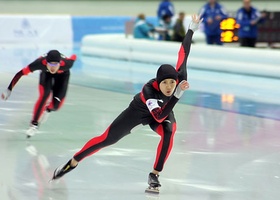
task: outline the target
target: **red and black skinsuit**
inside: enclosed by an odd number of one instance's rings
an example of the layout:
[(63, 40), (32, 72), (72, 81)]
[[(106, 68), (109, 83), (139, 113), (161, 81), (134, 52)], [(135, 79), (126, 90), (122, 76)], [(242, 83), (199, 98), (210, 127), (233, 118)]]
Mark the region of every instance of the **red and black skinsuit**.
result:
[[(47, 68), (47, 64), (46, 55), (40, 57), (18, 72), (13, 78), (11, 82), (8, 87), (11, 92), (12, 90), (21, 77), (37, 70), (41, 70), (39, 84), (39, 97), (34, 107), (32, 120), (31, 123), (38, 126), (38, 121), (44, 110), (53, 111), (58, 109), (62, 106), (67, 91), (70, 74), (70, 69), (73, 65), (76, 59), (76, 55), (72, 55), (69, 59), (62, 54), (61, 53), (60, 67), (58, 71), (54, 74), (50, 73)], [(52, 91), (52, 100), (46, 109), (46, 103), (51, 94)]]
[[(142, 91), (134, 96), (134, 98), (130, 104), (112, 123), (102, 135), (93, 138), (88, 141), (81, 150), (74, 155), (74, 159), (79, 162), (86, 157), (91, 155), (104, 147), (115, 143), (130, 132), (134, 127), (140, 124), (149, 125), (151, 129), (158, 133), (161, 137), (157, 150), (156, 159), (154, 165), (154, 169), (158, 171), (162, 171), (164, 164), (170, 153), (172, 148), (174, 135), (176, 130), (176, 121), (172, 110), (179, 99), (172, 95), (171, 97), (167, 97), (159, 90), (159, 86), (155, 78), (144, 85)], [(178, 59), (176, 67), (176, 71), (178, 72), (178, 83), (183, 80), (187, 80), (187, 69), (186, 64), (190, 49), (193, 31), (189, 29), (183, 41), (178, 54)]]

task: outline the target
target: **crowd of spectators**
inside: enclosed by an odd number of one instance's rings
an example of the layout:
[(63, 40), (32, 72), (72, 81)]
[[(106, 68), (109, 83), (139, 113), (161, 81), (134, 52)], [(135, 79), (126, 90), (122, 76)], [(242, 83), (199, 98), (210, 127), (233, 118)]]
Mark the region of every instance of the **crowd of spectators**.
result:
[[(185, 12), (182, 11), (176, 14), (172, 0), (162, 0), (159, 4), (157, 11), (157, 15), (158, 23), (155, 25), (147, 22), (144, 14), (139, 14), (134, 24), (134, 38), (135, 38), (171, 41), (181, 42), (186, 32), (186, 27), (184, 26)], [(249, 47), (255, 47), (258, 35), (258, 25), (265, 22), (266, 15), (253, 6), (251, 0), (241, 0), (241, 4), (243, 3), (237, 11), (234, 17), (239, 27), (238, 30), (238, 35), (240, 46)], [(221, 39), (221, 35), (222, 31), (220, 26), (221, 22), (229, 17), (227, 10), (219, 0), (207, 0), (200, 10), (199, 15), (203, 20), (201, 29), (205, 35), (206, 43), (210, 45), (223, 45), (223, 41)]]

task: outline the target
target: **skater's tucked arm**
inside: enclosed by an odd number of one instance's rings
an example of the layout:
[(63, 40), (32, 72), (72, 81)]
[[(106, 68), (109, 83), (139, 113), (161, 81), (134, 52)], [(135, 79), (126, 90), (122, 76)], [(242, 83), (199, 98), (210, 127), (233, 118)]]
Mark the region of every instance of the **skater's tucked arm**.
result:
[[(149, 87), (145, 86), (143, 87), (142, 94), (142, 101), (145, 102), (145, 103), (151, 114), (156, 121), (160, 123), (164, 121), (165, 119), (170, 113), (183, 94), (183, 92), (189, 88), (189, 85), (187, 81), (184, 80), (180, 82), (176, 88), (173, 95), (172, 95), (167, 103), (161, 107), (160, 107), (158, 103), (160, 100), (152, 97)], [(144, 98), (147, 97), (147, 100)], [(150, 92), (150, 96), (149, 94)]]
[(151, 114), (156, 121), (160, 123), (164, 121), (166, 117), (167, 117), (174, 107), (178, 101), (179, 99), (174, 96), (172, 96), (170, 100), (162, 107), (161, 108), (158, 104), (158, 100), (156, 99), (148, 99), (146, 102), (146, 104)]

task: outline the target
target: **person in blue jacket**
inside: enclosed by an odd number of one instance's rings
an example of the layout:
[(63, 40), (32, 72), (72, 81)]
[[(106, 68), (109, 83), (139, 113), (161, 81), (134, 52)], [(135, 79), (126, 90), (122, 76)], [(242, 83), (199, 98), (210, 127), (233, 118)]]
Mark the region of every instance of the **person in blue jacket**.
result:
[(136, 20), (135, 21), (133, 30), (133, 34), (134, 38), (141, 39), (154, 39), (153, 37), (153, 33), (155, 30), (153, 26), (146, 21), (145, 16), (144, 14), (139, 14)]
[(208, 4), (207, 2), (202, 8), (200, 12), (200, 17), (203, 18), (204, 31), (206, 36), (206, 40), (207, 44), (213, 44), (222, 45), (221, 36), (222, 30), (220, 29), (220, 25), (221, 21), (227, 18), (227, 14), (225, 8), (215, 0), (208, 0)]
[(169, 16), (171, 18), (174, 16), (175, 12), (174, 6), (173, 3), (169, 0), (162, 0), (160, 4), (159, 5), (157, 12), (158, 19), (160, 20), (165, 16)]
[(251, 6), (251, 1), (249, 0), (243, 0), (243, 7), (238, 10), (236, 16), (237, 23), (240, 25), (238, 32), (239, 39), (240, 43), (241, 46), (246, 47), (255, 47), (257, 41), (258, 29), (258, 24), (263, 23), (265, 18), (265, 13), (261, 14), (255, 7)]

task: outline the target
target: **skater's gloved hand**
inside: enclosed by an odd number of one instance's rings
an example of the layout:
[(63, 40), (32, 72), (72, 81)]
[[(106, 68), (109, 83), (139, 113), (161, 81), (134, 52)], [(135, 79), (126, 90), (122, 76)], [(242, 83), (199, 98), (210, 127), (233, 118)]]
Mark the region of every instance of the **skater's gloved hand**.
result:
[(7, 100), (11, 94), (11, 90), (7, 89), (1, 94), (1, 98), (4, 100)]
[(200, 19), (200, 16), (194, 15), (192, 15), (192, 20), (189, 25), (189, 29), (190, 29), (194, 32), (199, 29), (199, 27), (201, 23), (203, 20), (204, 19)]
[(178, 85), (174, 93), (174, 96), (179, 99), (183, 94), (185, 90), (189, 89), (189, 84), (186, 80), (182, 80)]

